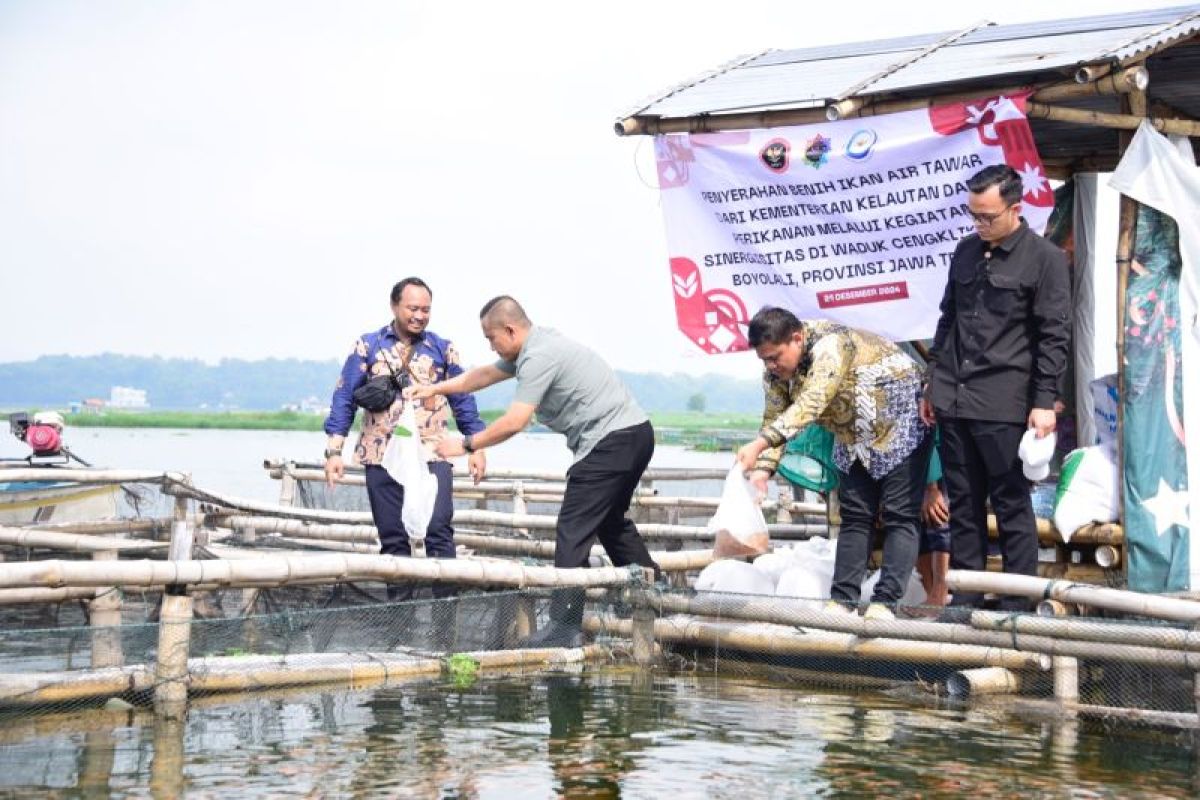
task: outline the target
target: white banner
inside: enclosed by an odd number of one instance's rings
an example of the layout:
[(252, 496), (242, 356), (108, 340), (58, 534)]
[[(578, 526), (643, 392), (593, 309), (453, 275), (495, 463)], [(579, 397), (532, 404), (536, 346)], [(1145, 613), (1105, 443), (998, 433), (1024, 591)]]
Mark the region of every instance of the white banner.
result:
[(958, 240), (974, 230), (967, 208), (966, 179), (985, 166), (1007, 162), (1021, 174), (1025, 189), (1021, 212), (1035, 232), (1043, 231), (1054, 200), (1026, 121), (1023, 96), (984, 99), (888, 115), (785, 128), (656, 137), (655, 145), (678, 326), (696, 344), (710, 354), (748, 349), (744, 329), (751, 315), (767, 304), (787, 308), (802, 318), (828, 318), (902, 341), (933, 337), (951, 256)]

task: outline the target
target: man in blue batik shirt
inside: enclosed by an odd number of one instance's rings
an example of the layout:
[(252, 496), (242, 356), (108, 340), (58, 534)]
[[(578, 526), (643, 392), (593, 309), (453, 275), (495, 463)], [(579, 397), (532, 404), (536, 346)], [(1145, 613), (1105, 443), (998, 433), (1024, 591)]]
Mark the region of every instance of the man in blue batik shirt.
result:
[[(352, 393), (372, 376), (408, 373), (413, 385), (435, 384), (463, 373), (456, 350), (450, 342), (427, 330), (433, 293), (422, 279), (411, 277), (398, 282), (391, 291), (392, 323), (360, 336), (343, 367), (324, 427), (328, 437), (325, 453), (325, 474), (331, 486), (344, 475), (343, 448), (356, 411)], [(436, 445), (447, 436), (450, 413), (462, 434), (477, 434), (485, 428), (471, 394), (425, 397), (415, 408), (420, 437), (430, 471), (438, 480), (438, 492), (434, 512), (427, 528), (426, 551), (429, 557), (454, 558), (452, 482), (452, 464), (436, 454)], [(364, 411), (362, 433), (355, 448), (355, 460), (365, 467), (368, 498), (384, 554), (411, 556), (410, 540), (401, 522), (404, 490), (380, 464), (406, 400), (398, 393), (395, 401), (383, 412)], [(486, 471), (484, 452), (476, 450), (467, 461), (471, 475), (478, 482)], [(389, 588), (389, 599), (409, 599), (412, 593), (412, 586)], [(453, 586), (434, 585), (435, 597), (453, 595)]]

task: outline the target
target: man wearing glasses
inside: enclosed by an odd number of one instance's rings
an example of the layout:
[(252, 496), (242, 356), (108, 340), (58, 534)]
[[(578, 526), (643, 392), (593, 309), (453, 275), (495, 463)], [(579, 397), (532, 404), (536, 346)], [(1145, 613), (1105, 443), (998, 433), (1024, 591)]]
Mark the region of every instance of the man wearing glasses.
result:
[[(961, 240), (952, 258), (930, 358), (927, 388), (920, 408), (924, 421), (941, 425), (940, 451), (950, 506), (951, 569), (985, 570), (988, 545), (985, 502), (989, 497), (998, 523), (1005, 572), (1036, 575), (1038, 543), (1029, 487), (1017, 450), (1027, 428), (1035, 428), (1040, 439), (1055, 430), (1057, 389), (1067, 363), (1070, 297), (1068, 265), (1063, 251), (1031, 231), (1019, 214), (1023, 190), (1020, 175), (1006, 164), (986, 167), (968, 180), (968, 206), (977, 233)], [(980, 594), (955, 592), (954, 605), (979, 605)], [(1001, 609), (1024, 610), (1029, 603), (1020, 597), (1001, 598)]]

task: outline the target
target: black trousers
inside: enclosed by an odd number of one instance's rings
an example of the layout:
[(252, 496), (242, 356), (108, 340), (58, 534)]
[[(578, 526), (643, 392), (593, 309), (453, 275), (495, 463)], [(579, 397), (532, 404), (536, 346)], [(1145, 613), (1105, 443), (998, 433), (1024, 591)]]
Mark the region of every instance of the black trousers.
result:
[(581, 460), (572, 466), (567, 474), (567, 483), (557, 522), (556, 535), (555, 566), (562, 568), (579, 568), (587, 565), (591, 548), (597, 537), (615, 566), (636, 564), (658, 570), (633, 522), (626, 517), (630, 502), (654, 451), (654, 433), (649, 421), (609, 433)]
[[(1025, 575), (1037, 575), (1038, 541), (1028, 479), (1024, 476), (1018, 448), (1027, 426), (1023, 424), (950, 418), (940, 419), (941, 433), (940, 450), (950, 509), (951, 550), (950, 565), (952, 569), (985, 571), (988, 551), (988, 538), (985, 502), (989, 498), (998, 523), (1004, 572)], [(979, 605), (983, 598), (980, 594), (954, 591), (954, 605)], [(1025, 598), (1003, 597), (1000, 607), (1010, 610), (1027, 610), (1031, 604)]]
[[(393, 479), (382, 466), (368, 464), (365, 468), (368, 499), (381, 544), (381, 555), (411, 556), (411, 546), (408, 535), (401, 521), (404, 496), (404, 488)], [(456, 555), (453, 528), (452, 466), (449, 461), (429, 462), (429, 471), (437, 477), (438, 489), (434, 510), (427, 528), (425, 546), (427, 557), (454, 559)], [(434, 584), (434, 597), (450, 596), (455, 593), (454, 587), (443, 584)]]
[(837, 540), (835, 564), (831, 587), (831, 599), (853, 604), (859, 603), (862, 583), (870, 558), (877, 518), (882, 517), (884, 539), (882, 568), (871, 601), (893, 605), (903, 596), (916, 562), (922, 528), (920, 516), (933, 437), (926, 436), (920, 445), (903, 461), (880, 479), (873, 478), (859, 462), (855, 461), (849, 473), (839, 472), (839, 492), (842, 523)]

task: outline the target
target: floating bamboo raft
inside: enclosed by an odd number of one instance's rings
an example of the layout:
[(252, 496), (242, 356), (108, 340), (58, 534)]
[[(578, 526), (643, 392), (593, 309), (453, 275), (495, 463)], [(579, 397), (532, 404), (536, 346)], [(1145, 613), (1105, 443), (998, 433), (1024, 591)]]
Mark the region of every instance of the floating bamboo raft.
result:
[[(192, 695), (326, 682), (355, 684), (442, 673), (444, 660), (385, 652), (307, 654), (302, 657), (194, 657), (189, 651), (195, 599), (215, 590), (242, 590), (241, 614), (251, 613), (260, 591), (292, 587), (417, 583), (531, 591), (561, 589), (589, 590), (604, 600), (602, 612), (587, 616), (584, 627), (594, 635), (632, 641), (627, 651), (638, 663), (653, 663), (668, 648), (686, 647), (764, 657), (939, 665), (947, 672), (946, 689), (953, 697), (992, 696), (1051, 681), (1060, 707), (1096, 709), (1078, 702), (1079, 661), (1092, 659), (1193, 673), (1200, 669), (1200, 640), (1191, 630), (1046, 617), (999, 615), (981, 611), (956, 624), (911, 619), (879, 620), (831, 614), (790, 598), (702, 594), (686, 592), (688, 576), (712, 562), (711, 537), (702, 523), (716, 506), (716, 498), (660, 496), (654, 481), (719, 480), (724, 470), (649, 471), (630, 510), (677, 592), (653, 585), (648, 570), (610, 566), (601, 547), (593, 548), (594, 569), (564, 570), (535, 563), (553, 559), (555, 515), (529, 512), (529, 505), (554, 506), (562, 501), (565, 475), (553, 473), (494, 473), (481, 485), (456, 480), (455, 497), (476, 507), (455, 510), (457, 560), (381, 556), (369, 513), (297, 507), (297, 487), (325, 480), (312, 466), (267, 461), (267, 474), (281, 482), (279, 504), (233, 497), (196, 486), (183, 473), (116, 470), (55, 470), (55, 479), (90, 484), (151, 483), (175, 499), (172, 517), (0, 528), (0, 547), (72, 555), (76, 558), (0, 562), (0, 605), (86, 601), (94, 627), (93, 668), (53, 673), (0, 673), (0, 705), (40, 705), (118, 696), (152, 696), (156, 711), (168, 719), (180, 715)], [(1043, 600), (1049, 614), (1085, 607), (1191, 624), (1200, 619), (1200, 602), (1119, 592), (1123, 542), (1119, 525), (1098, 525), (1076, 532), (1068, 546), (1046, 521), (1039, 522), (1039, 537), (1057, 558), (1041, 565), (1046, 580), (989, 573), (950, 573), (951, 589), (1024, 595)], [(118, 640), (104, 639), (104, 627), (120, 623), (122, 590), (161, 593), (157, 663), (125, 665)], [(839, 521), (836, 503), (796, 498), (788, 487), (766, 506), (774, 541), (835, 535)], [(605, 645), (580, 650), (504, 650), (469, 653), (477, 663), (499, 667), (612, 657)], [(531, 594), (513, 623), (526, 635), (536, 626)], [(15, 470), (5, 476), (28, 481), (37, 470)], [(343, 485), (361, 487), (361, 476), (350, 472)], [(1154, 712), (1111, 708), (1111, 714)], [(1183, 713), (1175, 724), (1196, 718)]]

